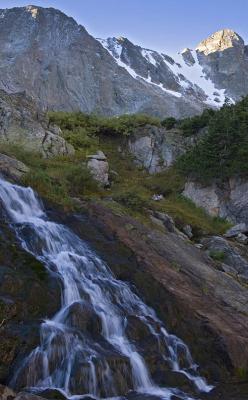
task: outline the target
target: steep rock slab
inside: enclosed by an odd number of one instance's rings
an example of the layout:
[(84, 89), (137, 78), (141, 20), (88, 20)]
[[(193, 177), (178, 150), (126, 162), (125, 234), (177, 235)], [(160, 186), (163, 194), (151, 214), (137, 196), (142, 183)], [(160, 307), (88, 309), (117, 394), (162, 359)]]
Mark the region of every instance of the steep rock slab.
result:
[(198, 249), (184, 241), (175, 234), (171, 233), (163, 234), (157, 231), (146, 228), (129, 217), (115, 215), (109, 210), (97, 204), (93, 204), (88, 209), (92, 219), (97, 222), (108, 237), (112, 235), (130, 250), (135, 257), (137, 262), (136, 268), (129, 268), (127, 264), (121, 268), (113, 266), (116, 273), (123, 279), (133, 281), (146, 299), (166, 322), (170, 331), (174, 332), (185, 340), (189, 344), (195, 358), (203, 368), (215, 379), (223, 379), (227, 373), (235, 374), (242, 368), (247, 371), (248, 354), (246, 350), (248, 343), (248, 325), (247, 310), (248, 290), (226, 273), (215, 268), (214, 262)]

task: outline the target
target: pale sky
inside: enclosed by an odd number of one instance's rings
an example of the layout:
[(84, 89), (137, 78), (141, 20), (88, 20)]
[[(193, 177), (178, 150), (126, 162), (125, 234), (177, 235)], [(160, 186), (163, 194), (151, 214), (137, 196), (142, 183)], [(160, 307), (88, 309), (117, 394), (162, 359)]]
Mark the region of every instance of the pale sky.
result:
[[(194, 48), (200, 41), (219, 29), (226, 28), (234, 29), (238, 33), (248, 42), (248, 0), (124, 0), (120, 1), (116, 0), (33, 0), (35, 5), (58, 8), (75, 19), (87, 29), (89, 33), (96, 37), (122, 36), (127, 37), (136, 44), (156, 50), (172, 53), (179, 51), (186, 47)], [(0, 8), (8, 8), (28, 5), (28, 1), (18, 0), (0, 0)]]

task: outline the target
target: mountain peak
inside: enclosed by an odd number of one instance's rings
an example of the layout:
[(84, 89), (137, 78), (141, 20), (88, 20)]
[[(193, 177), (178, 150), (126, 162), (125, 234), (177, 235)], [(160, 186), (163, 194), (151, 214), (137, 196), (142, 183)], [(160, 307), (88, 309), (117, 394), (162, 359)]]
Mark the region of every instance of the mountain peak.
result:
[(236, 47), (244, 47), (244, 40), (234, 31), (230, 29), (223, 29), (221, 30), (216, 32), (211, 35), (206, 39), (200, 42), (196, 48), (197, 51), (202, 52), (206, 55), (219, 51), (223, 51), (229, 48)]
[(35, 19), (37, 17), (38, 11), (38, 7), (37, 7), (33, 5), (29, 5), (27, 6), (26, 7), (26, 11), (31, 13), (32, 17)]

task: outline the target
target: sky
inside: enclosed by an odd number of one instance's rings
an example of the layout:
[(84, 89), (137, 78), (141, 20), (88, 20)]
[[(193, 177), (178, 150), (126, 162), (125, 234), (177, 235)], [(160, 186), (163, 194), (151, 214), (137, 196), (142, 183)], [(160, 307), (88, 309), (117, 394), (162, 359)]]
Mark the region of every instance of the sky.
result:
[(194, 48), (200, 41), (216, 31), (225, 28), (233, 29), (242, 36), (248, 44), (248, 26), (247, 22), (248, 12), (248, 0), (121, 0), (32, 0), (34, 3), (28, 3), (29, 0), (0, 0), (0, 8), (8, 8), (32, 4), (41, 6), (58, 8), (73, 18), (87, 29), (89, 33), (96, 37), (104, 38), (112, 36), (124, 36), (136, 44), (148, 48), (173, 54), (187, 47)]

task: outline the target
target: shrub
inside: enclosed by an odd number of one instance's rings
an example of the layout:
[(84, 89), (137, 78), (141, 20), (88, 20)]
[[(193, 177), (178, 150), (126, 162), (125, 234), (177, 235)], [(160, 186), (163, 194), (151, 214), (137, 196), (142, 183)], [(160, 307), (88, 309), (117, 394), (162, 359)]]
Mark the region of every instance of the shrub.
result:
[(189, 136), (196, 135), (199, 131), (201, 129), (207, 126), (211, 119), (214, 115), (215, 114), (214, 110), (210, 109), (205, 109), (202, 114), (189, 118), (184, 119), (180, 121), (179, 126), (180, 128), (183, 132), (185, 136)]
[(116, 117), (106, 117), (94, 115), (90, 115), (79, 112), (77, 113), (55, 112), (51, 112), (48, 114), (50, 123), (57, 124), (68, 136), (68, 131), (79, 133), (79, 128), (83, 128), (82, 135), (86, 134), (90, 136), (103, 135), (111, 136), (130, 135), (136, 128), (148, 125), (153, 125), (160, 126), (160, 121), (158, 118), (143, 114), (124, 115)]
[(208, 133), (195, 147), (180, 158), (177, 165), (180, 171), (187, 176), (191, 176), (196, 179), (203, 182), (211, 182), (214, 178), (223, 181), (234, 175), (244, 176), (248, 176), (248, 165), (247, 161), (248, 157), (248, 96), (235, 105), (226, 105), (216, 112), (210, 120), (208, 127)]
[(65, 177), (68, 185), (70, 194), (75, 195), (82, 195), (86, 194), (90, 192), (96, 192), (98, 191), (98, 187), (97, 183), (93, 178), (89, 171), (85, 166), (79, 165), (73, 165), (73, 163), (66, 173)]
[(136, 211), (142, 212), (143, 209), (149, 206), (149, 203), (147, 199), (143, 197), (133, 190), (131, 191), (132, 190), (118, 194), (114, 196), (114, 200), (126, 207)]
[(223, 251), (219, 250), (211, 250), (209, 254), (211, 258), (215, 260), (216, 261), (220, 262), (224, 262), (225, 258), (225, 253)]
[(171, 117), (167, 117), (169, 118), (166, 118), (161, 121), (161, 125), (167, 129), (168, 130), (169, 130), (175, 127), (176, 122), (177, 122), (175, 118)]

